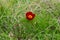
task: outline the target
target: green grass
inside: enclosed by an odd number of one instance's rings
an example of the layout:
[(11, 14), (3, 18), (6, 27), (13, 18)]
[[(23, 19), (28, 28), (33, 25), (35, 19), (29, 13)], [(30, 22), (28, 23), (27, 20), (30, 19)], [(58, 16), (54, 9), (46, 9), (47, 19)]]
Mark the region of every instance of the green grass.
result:
[[(0, 0), (0, 40), (18, 40), (16, 39), (20, 40), (18, 39), (26, 40), (30, 39), (31, 40), (60, 40), (60, 23), (58, 22), (59, 20), (58, 19), (60, 16), (60, 8), (59, 10), (60, 6), (60, 2), (57, 0), (58, 1), (54, 0), (52, 0), (45, 2), (47, 1), (37, 0), (28, 0), (30, 1), (26, 0)], [(26, 19), (25, 15), (26, 13), (26, 12), (30, 11), (31, 11), (36, 15), (34, 19), (30, 21)]]

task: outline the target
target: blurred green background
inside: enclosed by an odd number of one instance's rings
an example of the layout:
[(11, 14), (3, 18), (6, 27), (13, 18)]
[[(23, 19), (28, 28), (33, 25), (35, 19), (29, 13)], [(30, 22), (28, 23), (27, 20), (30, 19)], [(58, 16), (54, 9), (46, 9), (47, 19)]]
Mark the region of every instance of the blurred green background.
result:
[[(0, 40), (60, 40), (60, 0), (0, 0)], [(34, 13), (36, 15), (34, 19), (30, 21), (26, 19), (26, 15), (25, 17), (26, 12), (27, 12), (30, 11)]]

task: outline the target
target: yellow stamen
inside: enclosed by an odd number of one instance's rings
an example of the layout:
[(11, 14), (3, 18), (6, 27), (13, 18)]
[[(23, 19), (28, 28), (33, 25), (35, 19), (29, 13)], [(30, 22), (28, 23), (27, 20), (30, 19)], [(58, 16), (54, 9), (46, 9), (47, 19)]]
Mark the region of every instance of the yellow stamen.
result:
[(32, 15), (29, 15), (28, 18), (32, 18)]

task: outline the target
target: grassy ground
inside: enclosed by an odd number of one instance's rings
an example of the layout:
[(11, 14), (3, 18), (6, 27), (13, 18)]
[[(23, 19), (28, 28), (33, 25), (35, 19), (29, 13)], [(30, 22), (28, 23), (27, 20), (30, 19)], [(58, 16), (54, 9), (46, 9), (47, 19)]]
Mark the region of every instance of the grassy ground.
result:
[[(60, 40), (60, 0), (0, 0), (0, 40)], [(30, 21), (25, 18), (26, 11), (27, 13), (29, 11), (33, 11), (32, 12), (36, 14), (34, 15), (36, 15), (34, 19)]]

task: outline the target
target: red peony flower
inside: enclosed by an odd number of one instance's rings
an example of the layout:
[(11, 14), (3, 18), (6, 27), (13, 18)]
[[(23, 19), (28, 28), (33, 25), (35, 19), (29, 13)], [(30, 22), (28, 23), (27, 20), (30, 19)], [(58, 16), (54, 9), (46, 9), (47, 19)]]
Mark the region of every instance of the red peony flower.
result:
[(31, 12), (27, 12), (26, 14), (26, 18), (29, 20), (32, 20), (35, 16), (36, 15)]

